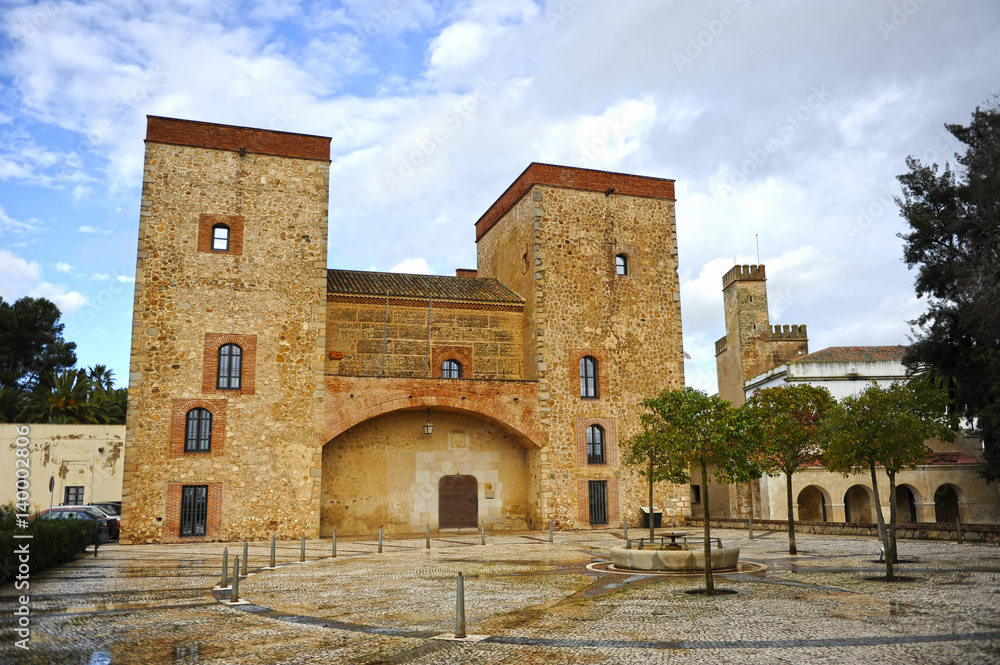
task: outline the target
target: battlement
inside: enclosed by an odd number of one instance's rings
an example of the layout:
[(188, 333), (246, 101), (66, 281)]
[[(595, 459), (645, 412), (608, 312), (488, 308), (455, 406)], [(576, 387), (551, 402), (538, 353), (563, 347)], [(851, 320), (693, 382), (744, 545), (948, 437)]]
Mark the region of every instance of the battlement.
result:
[(773, 325), (772, 339), (781, 340), (804, 341), (808, 339), (807, 334), (807, 326), (803, 324), (801, 325)]
[(724, 336), (715, 342), (716, 357), (728, 350), (728, 338)]
[(736, 265), (723, 276), (723, 290), (727, 289), (731, 284), (737, 281), (765, 281), (765, 265)]

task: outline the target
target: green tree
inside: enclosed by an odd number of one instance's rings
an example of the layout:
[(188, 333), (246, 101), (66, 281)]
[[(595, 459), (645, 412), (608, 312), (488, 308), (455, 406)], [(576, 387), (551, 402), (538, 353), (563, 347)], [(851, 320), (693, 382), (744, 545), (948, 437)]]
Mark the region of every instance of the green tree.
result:
[(112, 391), (114, 382), (114, 371), (107, 368), (107, 366), (102, 364), (96, 364), (87, 370), (87, 375), (94, 387), (94, 391), (108, 392)]
[(639, 470), (650, 482), (664, 480), (680, 484), (690, 484), (691, 470), (696, 467), (700, 469), (703, 507), (706, 594), (714, 594), (714, 583), (711, 566), (711, 532), (709, 514), (708, 476), (710, 467), (714, 467), (714, 474), (721, 482), (735, 482), (749, 478), (746, 452), (740, 447), (742, 417), (730, 407), (729, 402), (686, 386), (679, 390), (666, 390), (655, 396), (642, 400), (641, 405), (646, 411), (641, 416), (643, 431), (622, 444), (626, 464)]
[(47, 299), (24, 297), (10, 304), (0, 298), (0, 386), (28, 390), (33, 389), (41, 376), (75, 366), (75, 344), (62, 338), (63, 324), (59, 323), (60, 312), (57, 306)]
[[(884, 389), (874, 382), (858, 395), (845, 397), (838, 408), (831, 410), (824, 424), (827, 439), (824, 446), (824, 463), (828, 470), (849, 475), (869, 471), (872, 483), (878, 524), (883, 534), (887, 580), (895, 580), (894, 565), (897, 560), (896, 533), (897, 518), (895, 497), (896, 477), (899, 471), (924, 463), (931, 451), (925, 442), (929, 439), (951, 440), (953, 435), (946, 412), (947, 394), (926, 382), (916, 381), (908, 383), (895, 382)], [(882, 467), (888, 479), (890, 512), (889, 526), (887, 530), (880, 500), (876, 469)]]
[(915, 342), (911, 345), (904, 361), (911, 370), (947, 388), (958, 412), (975, 421), (983, 439), (988, 479), (1000, 479), (1000, 98), (994, 97), (985, 107), (976, 109), (968, 126), (946, 124), (948, 131), (965, 147), (964, 154), (957, 154), (955, 171), (950, 166), (926, 165), (911, 156), (907, 161), (908, 172), (898, 177), (903, 193), (896, 201), (911, 230), (899, 236), (905, 241), (904, 258), (909, 268), (917, 268), (915, 287), (917, 295), (928, 299), (928, 310), (913, 322)]
[(45, 376), (27, 396), (26, 404), (21, 416), (23, 422), (50, 423), (85, 423), (96, 424), (109, 422), (108, 414), (91, 401), (92, 384), (84, 370), (69, 369), (56, 374)]
[(822, 449), (817, 435), (822, 418), (836, 403), (826, 388), (807, 385), (797, 385), (768, 388), (756, 392), (743, 408), (747, 409), (748, 415), (756, 425), (757, 441), (756, 451), (760, 465), (770, 475), (784, 474), (786, 482), (786, 492), (788, 519), (789, 554), (797, 554), (793, 506), (792, 478), (794, 474), (804, 467), (818, 460), (822, 454)]
[(20, 389), (4, 386), (0, 388), (0, 423), (14, 423), (20, 421), (21, 414), (25, 405), (25, 394)]

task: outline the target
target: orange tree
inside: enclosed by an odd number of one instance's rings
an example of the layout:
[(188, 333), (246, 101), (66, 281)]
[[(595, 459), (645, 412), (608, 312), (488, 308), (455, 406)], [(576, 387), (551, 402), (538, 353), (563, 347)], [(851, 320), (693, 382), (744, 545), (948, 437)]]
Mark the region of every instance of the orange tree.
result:
[(770, 475), (784, 474), (786, 483), (789, 548), (789, 554), (797, 554), (794, 522), (792, 477), (799, 470), (820, 458), (822, 450), (817, 434), (823, 417), (836, 403), (826, 388), (807, 385), (770, 387), (756, 392), (743, 408), (754, 426), (755, 451), (759, 465)]
[(678, 390), (666, 390), (640, 402), (645, 411), (641, 416), (642, 432), (621, 443), (625, 465), (634, 468), (648, 479), (650, 484), (650, 504), (652, 504), (652, 483), (663, 480), (680, 484), (690, 484), (692, 468), (699, 468), (701, 476), (704, 538), (706, 594), (714, 594), (714, 581), (712, 575), (708, 480), (709, 468), (713, 467), (715, 477), (722, 482), (739, 482), (748, 480), (754, 471), (743, 442), (750, 439), (742, 432), (748, 424), (742, 410), (732, 410), (729, 402), (689, 387)]
[(828, 470), (842, 473), (846, 476), (855, 473), (869, 472), (875, 497), (877, 520), (880, 527), (885, 524), (878, 488), (876, 469), (881, 466), (888, 478), (890, 514), (888, 529), (883, 529), (887, 580), (895, 580), (893, 567), (897, 560), (896, 539), (896, 509), (895, 494), (897, 473), (904, 469), (912, 469), (925, 462), (931, 450), (924, 441), (933, 438), (949, 441), (953, 439), (952, 423), (946, 412), (948, 398), (945, 391), (934, 387), (930, 382), (920, 380), (907, 383), (895, 382), (884, 388), (874, 382), (858, 395), (845, 397), (839, 406), (831, 411), (824, 424), (824, 461)]

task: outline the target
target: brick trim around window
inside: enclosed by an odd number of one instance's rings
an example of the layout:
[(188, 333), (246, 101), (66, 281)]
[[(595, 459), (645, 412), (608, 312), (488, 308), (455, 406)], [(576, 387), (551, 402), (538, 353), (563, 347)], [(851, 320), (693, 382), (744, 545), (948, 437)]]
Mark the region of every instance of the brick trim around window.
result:
[[(619, 479), (614, 477), (607, 478), (588, 478), (577, 481), (578, 518), (578, 528), (606, 529), (620, 527), (621, 519), (619, 504)], [(606, 480), (607, 502), (607, 511), (608, 523), (604, 525), (590, 525), (589, 484), (590, 480)]]
[[(172, 403), (171, 423), (169, 447), (169, 458), (177, 458), (186, 456), (207, 458), (219, 456), (223, 453), (226, 430), (226, 410), (227, 400), (223, 399), (213, 400), (187, 400), (175, 399)], [(201, 407), (212, 413), (212, 435), (210, 453), (185, 453), (186, 416), (190, 410)]]
[[(257, 342), (257, 335), (245, 335), (225, 333), (206, 333), (205, 338), (203, 362), (203, 378), (202, 393), (209, 395), (253, 395), (255, 391), (255, 377)], [(220, 347), (229, 343), (234, 343), (242, 348), (242, 363), (241, 386), (240, 390), (217, 390), (218, 352)]]
[[(244, 224), (244, 217), (235, 215), (209, 214), (202, 213), (199, 218), (197, 241), (197, 251), (216, 254), (225, 254), (239, 256), (243, 254)], [(212, 250), (212, 233), (213, 227), (218, 224), (225, 224), (230, 229), (229, 249), (225, 251)]]
[[(219, 541), (221, 536), (222, 492), (223, 482), (201, 482), (194, 479), (183, 482), (167, 482), (166, 487), (166, 504), (163, 525), (163, 542), (168, 543), (187, 542), (198, 542)], [(208, 486), (207, 505), (206, 536), (202, 537), (180, 537), (180, 526), (182, 495), (182, 487), (192, 485), (204, 485)]]
[(442, 365), (445, 360), (452, 359), (457, 360), (461, 365), (461, 379), (468, 379), (474, 378), (474, 374), (473, 351), (472, 347), (456, 346), (432, 346), (431, 351), (431, 377), (436, 378), (442, 378)]
[[(607, 364), (607, 351), (602, 349), (569, 349), (570, 375), (570, 394), (577, 399), (589, 401), (602, 401), (608, 393), (608, 378), (609, 368)], [(580, 360), (586, 356), (593, 356), (597, 361), (597, 396), (593, 398), (585, 398), (580, 396)]]
[[(612, 418), (577, 418), (575, 422), (576, 444), (576, 462), (579, 467), (600, 467), (604, 466), (617, 467), (619, 463), (619, 448), (617, 439), (616, 420)], [(587, 464), (587, 429), (592, 425), (598, 425), (604, 429), (605, 437), (605, 464)]]

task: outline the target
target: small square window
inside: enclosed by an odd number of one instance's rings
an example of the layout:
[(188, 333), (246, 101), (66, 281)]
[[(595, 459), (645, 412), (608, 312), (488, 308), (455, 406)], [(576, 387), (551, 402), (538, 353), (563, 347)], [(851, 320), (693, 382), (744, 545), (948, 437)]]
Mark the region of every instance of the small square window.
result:
[(616, 274), (624, 276), (624, 275), (628, 275), (628, 258), (625, 254), (620, 254), (615, 257), (616, 269)]
[(701, 503), (701, 489), (700, 485), (691, 485), (691, 501), (692, 505), (697, 505)]
[(83, 505), (84, 501), (84, 486), (65, 486), (65, 498), (64, 505)]
[(228, 226), (219, 224), (213, 227), (212, 232), (212, 250), (215, 251), (225, 252), (229, 250), (230, 230)]

